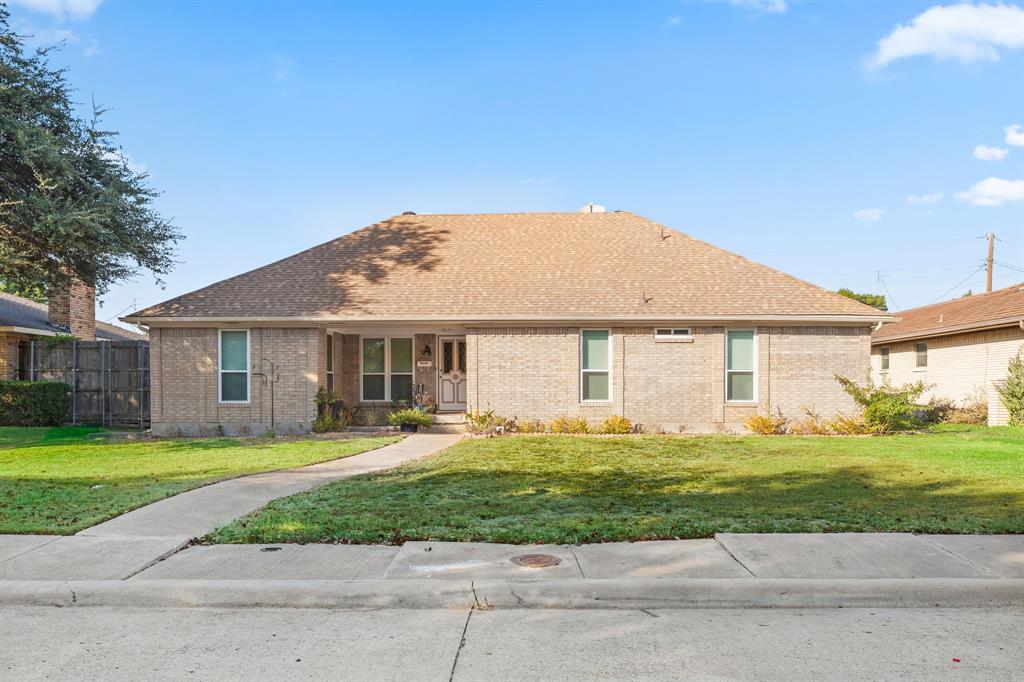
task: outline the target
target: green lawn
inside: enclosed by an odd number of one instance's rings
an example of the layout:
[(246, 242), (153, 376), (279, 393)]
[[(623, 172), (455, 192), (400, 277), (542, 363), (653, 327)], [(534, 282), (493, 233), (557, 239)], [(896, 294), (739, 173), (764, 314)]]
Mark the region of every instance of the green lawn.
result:
[(86, 427), (36, 428), (0, 427), (0, 533), (70, 534), (140, 506), (218, 480), (250, 473), (293, 467), (352, 455), (392, 442), (397, 438), (358, 438), (341, 440), (197, 439), (155, 440), (114, 443), (86, 438), (101, 429)]
[(212, 534), (215, 542), (399, 542), (416, 539), (525, 543), (538, 542), (570, 543), (624, 540), (707, 537), (723, 531), (750, 532), (905, 531), (967, 533), (1024, 533), (1024, 430), (960, 428), (926, 434), (863, 438), (779, 437), (582, 437), (528, 436), (467, 440), (438, 455), (387, 473), (360, 477), (280, 500)]

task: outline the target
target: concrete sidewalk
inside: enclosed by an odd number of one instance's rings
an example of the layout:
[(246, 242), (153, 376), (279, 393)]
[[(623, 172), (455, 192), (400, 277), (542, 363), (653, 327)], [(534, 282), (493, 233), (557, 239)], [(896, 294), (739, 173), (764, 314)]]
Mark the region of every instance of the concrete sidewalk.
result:
[(383, 471), (442, 450), (457, 442), (463, 436), (446, 434), (417, 434), (384, 447), (348, 457), (299, 468), (251, 475), (215, 483), (156, 502), (82, 531), (74, 536), (0, 536), (0, 580), (123, 580), (187, 545), (190, 541), (261, 507), (272, 500), (312, 489), (334, 481), (362, 474)]
[[(132, 580), (467, 580), (554, 581), (568, 579), (799, 579), (850, 580), (879, 579), (1024, 579), (1024, 536), (918, 536), (902, 533), (838, 534), (719, 534), (715, 539), (595, 544), (578, 546), (435, 542), (407, 542), (402, 546), (356, 545), (219, 545), (190, 547), (139, 573)], [(546, 568), (526, 568), (512, 560), (528, 553), (552, 556), (557, 563)]]

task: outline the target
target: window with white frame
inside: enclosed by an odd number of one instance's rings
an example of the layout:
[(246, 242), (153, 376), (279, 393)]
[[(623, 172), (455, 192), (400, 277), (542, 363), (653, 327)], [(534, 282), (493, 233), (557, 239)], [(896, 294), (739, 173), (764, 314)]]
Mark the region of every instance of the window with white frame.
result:
[(606, 402), (610, 400), (611, 375), (611, 337), (610, 330), (581, 330), (581, 402)]
[(245, 403), (249, 401), (249, 330), (219, 330), (219, 401), (225, 403)]
[(748, 329), (726, 331), (726, 400), (732, 402), (753, 402), (756, 398), (756, 337), (755, 330)]
[(691, 332), (690, 328), (657, 328), (655, 331), (655, 339), (687, 339), (691, 338)]
[(405, 337), (363, 337), (362, 342), (362, 401), (411, 401), (413, 390), (413, 339)]
[(329, 394), (333, 394), (334, 390), (334, 334), (329, 332), (326, 335), (326, 389)]

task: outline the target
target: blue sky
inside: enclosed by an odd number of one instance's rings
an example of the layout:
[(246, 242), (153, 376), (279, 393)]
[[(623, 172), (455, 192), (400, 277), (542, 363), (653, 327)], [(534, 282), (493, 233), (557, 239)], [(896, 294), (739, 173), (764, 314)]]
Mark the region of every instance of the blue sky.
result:
[(23, 0), (11, 6), (14, 27), (41, 40), (67, 39), (57, 59), (81, 94), (111, 108), (106, 123), (120, 131), (124, 151), (163, 193), (158, 205), (185, 233), (179, 264), (161, 291), (147, 274), (105, 295), (100, 319), (201, 287), (403, 211), (432, 212), (572, 211), (589, 201), (636, 212), (825, 287), (889, 293), (891, 307), (906, 308), (984, 287), (982, 234), (997, 233), (997, 265), (996, 287), (1024, 280), (1024, 147), (1024, 119), (1024, 10), (1014, 5), (938, 5), (933, 2), (851, 3), (766, 0), (638, 3), (383, 3), (99, 2), (95, 0)]

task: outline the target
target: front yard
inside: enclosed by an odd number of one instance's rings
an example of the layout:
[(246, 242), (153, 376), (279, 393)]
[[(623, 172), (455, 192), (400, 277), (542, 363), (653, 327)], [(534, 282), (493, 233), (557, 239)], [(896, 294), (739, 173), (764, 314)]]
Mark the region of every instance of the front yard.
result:
[(707, 537), (722, 531), (747, 532), (911, 531), (937, 533), (1024, 533), (1024, 430), (1006, 428), (946, 427), (929, 434), (860, 438), (796, 437), (584, 437), (528, 436), (467, 440), (442, 453), (388, 473), (360, 477), (280, 500), (214, 533), (210, 539), (223, 543), (336, 542), (377, 543), (420, 539), (524, 543), (541, 542), (564, 543)]
[(70, 534), (143, 505), (212, 482), (246, 474), (304, 465), (344, 457), (385, 445), (397, 438), (357, 438), (337, 440), (193, 439), (110, 442), (87, 438), (101, 429), (86, 427), (34, 428), (0, 427), (0, 533)]

